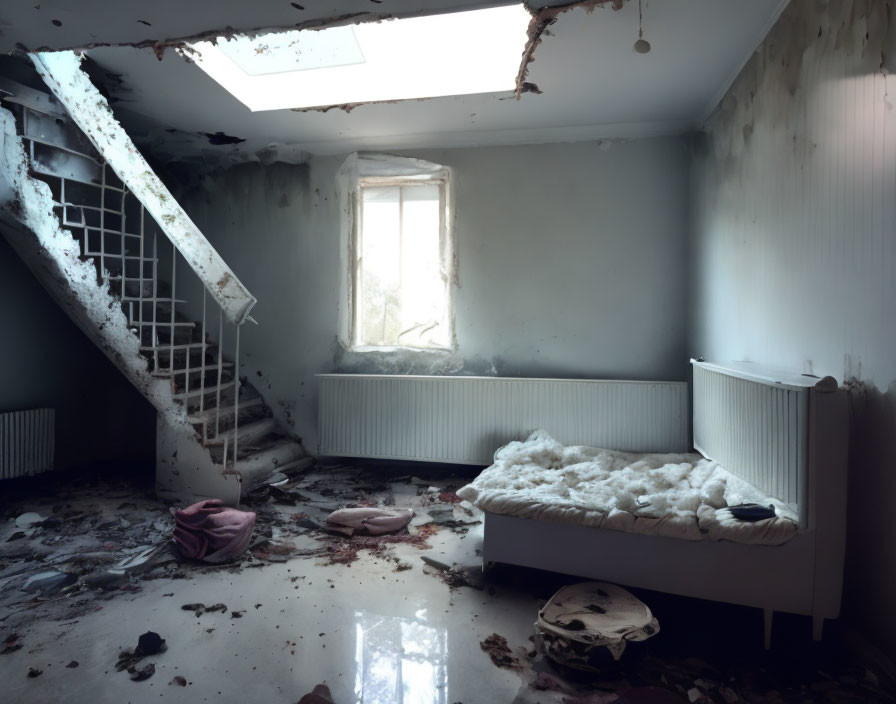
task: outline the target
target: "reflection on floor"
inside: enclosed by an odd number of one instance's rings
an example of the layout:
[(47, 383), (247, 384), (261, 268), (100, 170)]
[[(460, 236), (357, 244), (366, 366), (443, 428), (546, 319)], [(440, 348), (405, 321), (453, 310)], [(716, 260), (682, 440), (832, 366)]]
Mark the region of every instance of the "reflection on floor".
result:
[[(620, 663), (595, 676), (559, 671), (537, 653), (530, 638), (538, 609), (556, 589), (576, 579), (501, 565), (484, 578), (478, 570), (482, 527), (476, 509), (458, 501), (454, 492), (466, 479), (450, 470), (377, 464), (363, 467), (317, 466), (253, 493), (249, 506), (259, 514), (251, 548), (237, 564), (210, 566), (175, 560), (166, 547), (172, 527), (170, 508), (156, 501), (147, 490), (125, 482), (80, 481), (69, 477), (5, 485), (0, 522), (0, 699), (5, 702), (143, 702), (163, 697), (174, 702), (294, 702), (325, 681), (336, 704), (383, 702), (450, 704), (461, 703), (576, 704), (686, 702), (894, 702), (880, 676), (850, 652), (833, 623), (820, 647), (811, 642), (807, 617), (778, 616), (772, 653), (763, 652), (761, 614), (755, 610), (637, 591), (661, 622), (659, 635), (627, 648)], [(406, 534), (380, 538), (328, 534), (320, 524), (329, 511), (347, 505), (412, 507), (416, 514)], [(160, 633), (168, 648), (140, 660), (137, 667), (155, 666), (149, 678), (137, 682), (115, 667), (123, 650), (131, 651), (145, 631)], [(479, 645), (495, 634), (506, 638), (515, 668), (497, 667)]]
[(392, 618), (361, 611), (355, 611), (355, 695), (359, 701), (392, 702), (406, 704), (447, 704), (447, 630), (425, 625), (425, 610), (420, 610), (419, 619)]

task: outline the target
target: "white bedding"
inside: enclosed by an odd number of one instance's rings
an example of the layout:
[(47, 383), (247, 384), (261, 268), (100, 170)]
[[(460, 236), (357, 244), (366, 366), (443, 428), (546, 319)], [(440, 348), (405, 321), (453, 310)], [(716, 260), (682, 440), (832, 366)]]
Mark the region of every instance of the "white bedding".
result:
[[(782, 544), (798, 533), (797, 516), (792, 507), (768, 496), (711, 461), (697, 454), (638, 454), (580, 446), (563, 446), (543, 430), (533, 432), (525, 442), (512, 442), (496, 451), (494, 463), (456, 493), (485, 511), (534, 519), (576, 523), (603, 528), (692, 540), (708, 539), (770, 545)], [(735, 519), (727, 507), (749, 502), (776, 507), (776, 517), (751, 523)]]

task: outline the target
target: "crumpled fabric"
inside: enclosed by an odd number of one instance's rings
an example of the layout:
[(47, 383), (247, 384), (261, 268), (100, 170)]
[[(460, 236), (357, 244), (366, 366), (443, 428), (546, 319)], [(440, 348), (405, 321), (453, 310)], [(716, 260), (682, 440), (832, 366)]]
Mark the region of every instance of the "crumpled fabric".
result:
[(185, 558), (196, 559), (211, 563), (219, 563), (237, 557), (248, 549), (257, 514), (224, 506), (220, 499), (207, 499), (175, 512), (175, 527), (173, 537), (177, 551)]
[(377, 535), (395, 532), (404, 528), (415, 514), (412, 509), (390, 509), (366, 507), (341, 509), (331, 513), (326, 520), (330, 527), (351, 536), (356, 532)]

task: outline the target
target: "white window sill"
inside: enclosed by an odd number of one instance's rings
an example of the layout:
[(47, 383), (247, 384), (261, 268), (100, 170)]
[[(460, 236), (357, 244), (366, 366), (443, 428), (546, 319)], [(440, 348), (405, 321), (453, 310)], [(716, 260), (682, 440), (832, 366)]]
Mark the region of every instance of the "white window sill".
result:
[(346, 352), (362, 354), (374, 353), (385, 354), (401, 353), (418, 354), (427, 354), (448, 355), (456, 351), (446, 347), (434, 347), (430, 348), (401, 346), (353, 346), (348, 348)]

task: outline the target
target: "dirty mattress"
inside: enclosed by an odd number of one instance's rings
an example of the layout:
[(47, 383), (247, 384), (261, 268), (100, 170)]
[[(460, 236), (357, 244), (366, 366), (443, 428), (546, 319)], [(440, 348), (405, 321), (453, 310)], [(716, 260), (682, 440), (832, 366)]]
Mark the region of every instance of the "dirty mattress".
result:
[[(538, 520), (573, 523), (629, 532), (693, 540), (724, 540), (753, 544), (776, 545), (785, 543), (798, 532), (798, 516), (792, 507), (767, 495), (699, 454), (639, 454), (582, 446), (565, 446), (540, 429), (523, 442), (512, 442), (496, 451), (494, 463), (456, 493), (484, 511)], [(736, 519), (728, 508), (746, 503), (775, 507), (775, 517), (752, 522)]]

